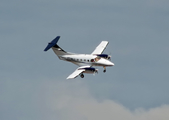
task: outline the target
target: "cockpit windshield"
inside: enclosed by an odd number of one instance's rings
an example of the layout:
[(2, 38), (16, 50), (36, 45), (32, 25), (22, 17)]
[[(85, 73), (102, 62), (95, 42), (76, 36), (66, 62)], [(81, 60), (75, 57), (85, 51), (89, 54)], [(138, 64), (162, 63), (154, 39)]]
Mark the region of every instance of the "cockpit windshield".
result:
[(100, 60), (102, 58), (100, 57), (96, 57), (95, 60), (96, 62)]

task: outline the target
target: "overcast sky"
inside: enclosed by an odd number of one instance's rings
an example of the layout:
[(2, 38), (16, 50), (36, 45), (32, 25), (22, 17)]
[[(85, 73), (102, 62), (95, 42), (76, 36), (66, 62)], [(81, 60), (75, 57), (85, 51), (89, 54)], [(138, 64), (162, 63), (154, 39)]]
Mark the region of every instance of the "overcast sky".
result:
[[(51, 0), (45, 1), (31, 0), (27, 1), (19, 0), (0, 0), (0, 38), (1, 42), (0, 47), (0, 120), (93, 120), (125, 120), (169, 120), (169, 63), (169, 0), (143, 0), (139, 1), (131, 0), (63, 0)], [(104, 53), (111, 54), (115, 66), (108, 68), (106, 73), (103, 73), (103, 68), (98, 66), (99, 73), (94, 76), (86, 73), (84, 79), (79, 77), (73, 80), (66, 80), (67, 76), (71, 74), (78, 66), (59, 60), (52, 50), (45, 52), (43, 51), (47, 44), (58, 35), (61, 37), (58, 43), (64, 50), (76, 53), (91, 53), (102, 40), (110, 41)]]

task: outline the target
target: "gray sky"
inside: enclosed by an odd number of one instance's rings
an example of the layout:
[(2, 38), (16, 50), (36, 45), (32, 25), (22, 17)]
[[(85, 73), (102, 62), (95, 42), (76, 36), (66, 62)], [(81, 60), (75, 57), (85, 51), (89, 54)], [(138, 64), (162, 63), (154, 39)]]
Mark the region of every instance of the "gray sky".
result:
[[(168, 72), (169, 66), (168, 62), (169, 58), (169, 0), (144, 0), (140, 1), (128, 0), (88, 0), (82, 1), (74, 0), (70, 1), (66, 0), (57, 0), (39, 1), (31, 0), (27, 1), (19, 0), (11, 1), (0, 0), (0, 31), (1, 35), (0, 54), (1, 58), (0, 67), (0, 120), (44, 120), (49, 119), (68, 120), (91, 120), (95, 119), (100, 120), (113, 120), (111, 119), (121, 120), (125, 118), (127, 120), (150, 120), (169, 119), (169, 97), (168, 93), (169, 89), (169, 76)], [(66, 80), (66, 77), (74, 71), (78, 66), (59, 60), (52, 50), (45, 52), (43, 51), (49, 41), (59, 35), (61, 36), (58, 44), (67, 51), (78, 53), (91, 53), (102, 40), (108, 40), (109, 44), (105, 52), (112, 55), (112, 61), (116, 66), (107, 69), (107, 73), (103, 73), (103, 68), (99, 67), (99, 74), (94, 76), (86, 74), (84, 80), (79, 77), (74, 80)]]

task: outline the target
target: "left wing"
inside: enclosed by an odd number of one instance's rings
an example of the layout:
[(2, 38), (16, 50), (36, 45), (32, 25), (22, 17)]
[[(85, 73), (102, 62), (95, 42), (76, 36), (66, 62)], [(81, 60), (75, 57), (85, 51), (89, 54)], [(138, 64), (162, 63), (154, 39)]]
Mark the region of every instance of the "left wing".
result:
[(82, 67), (77, 68), (74, 72), (67, 77), (67, 79), (74, 79), (75, 78), (83, 72), (86, 70), (82, 68), (86, 68), (87, 67), (87, 68), (91, 66), (82, 66)]
[(86, 70), (82, 69), (80, 70), (76, 69), (72, 74), (67, 77), (67, 79), (71, 79), (75, 78), (84, 71)]
[(108, 41), (102, 41), (95, 49), (92, 53), (93, 54), (102, 54), (102, 53), (105, 49), (108, 44)]

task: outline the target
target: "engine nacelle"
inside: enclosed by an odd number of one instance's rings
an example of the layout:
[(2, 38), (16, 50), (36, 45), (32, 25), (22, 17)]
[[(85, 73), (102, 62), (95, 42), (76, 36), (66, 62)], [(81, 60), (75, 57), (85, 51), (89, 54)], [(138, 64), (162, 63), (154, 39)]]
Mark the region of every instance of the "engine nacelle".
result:
[(98, 73), (98, 69), (96, 69), (91, 67), (89, 68), (82, 68), (86, 70), (82, 73), (95, 74), (93, 73)]

